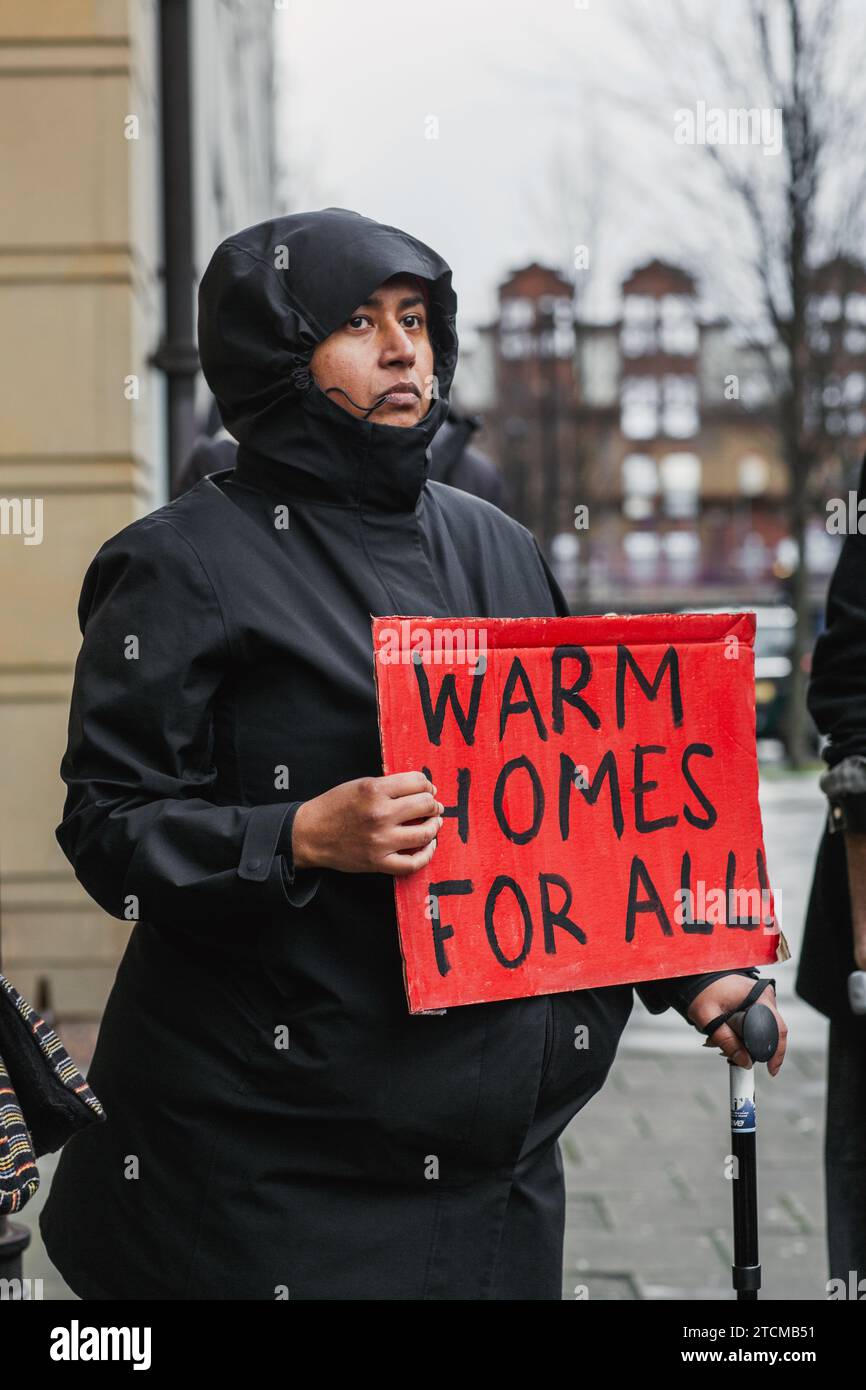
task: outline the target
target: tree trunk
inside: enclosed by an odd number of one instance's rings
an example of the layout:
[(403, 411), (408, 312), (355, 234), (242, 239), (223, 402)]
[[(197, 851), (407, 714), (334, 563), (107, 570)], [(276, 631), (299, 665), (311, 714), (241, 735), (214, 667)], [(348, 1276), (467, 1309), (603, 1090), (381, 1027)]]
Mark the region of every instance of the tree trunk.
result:
[(787, 711), (786, 726), (788, 766), (795, 770), (804, 767), (809, 757), (807, 741), (807, 717), (806, 697), (808, 676), (804, 668), (804, 659), (811, 646), (811, 618), (808, 600), (808, 571), (805, 556), (805, 508), (802, 503), (803, 490), (794, 498), (791, 519), (791, 534), (798, 547), (799, 560), (793, 576), (792, 601), (796, 616), (793, 648), (791, 656), (793, 665), (790, 698)]

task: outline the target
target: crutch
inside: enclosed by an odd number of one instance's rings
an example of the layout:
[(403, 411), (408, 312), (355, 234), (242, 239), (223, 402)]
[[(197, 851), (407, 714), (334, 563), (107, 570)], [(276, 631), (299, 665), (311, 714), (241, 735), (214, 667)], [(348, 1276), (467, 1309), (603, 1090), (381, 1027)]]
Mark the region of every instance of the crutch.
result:
[[(742, 1067), (729, 1059), (731, 1151), (735, 1164), (732, 1192), (733, 1205), (734, 1259), (732, 1267), (732, 1281), (738, 1301), (756, 1301), (762, 1280), (758, 1249), (756, 1122), (755, 1095), (755, 1068)], [(775, 1014), (765, 1005), (755, 1002), (759, 994), (769, 985), (775, 986), (775, 980), (769, 977), (758, 979), (749, 994), (735, 1009), (719, 1016), (698, 1030), (709, 1036), (726, 1022), (740, 1038), (753, 1063), (768, 1062), (777, 1050), (779, 1038)]]

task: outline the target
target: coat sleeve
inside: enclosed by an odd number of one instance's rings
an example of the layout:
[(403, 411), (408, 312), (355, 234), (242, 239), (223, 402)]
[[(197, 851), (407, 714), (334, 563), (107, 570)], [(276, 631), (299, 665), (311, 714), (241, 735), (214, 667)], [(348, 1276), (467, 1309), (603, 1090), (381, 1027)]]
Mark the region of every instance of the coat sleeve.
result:
[[(738, 975), (754, 980), (761, 978), (757, 966), (717, 971), (695, 975), (648, 981), (634, 985), (635, 991), (650, 1013), (654, 1014), (663, 1013), (670, 1005), (684, 1018), (688, 1018), (688, 1008), (698, 994), (712, 982), (733, 975)], [(748, 989), (744, 984), (744, 998)]]
[(194, 548), (169, 521), (148, 516), (125, 528), (100, 548), (85, 574), (77, 613), (83, 639), (76, 663), (69, 718), (67, 747), (59, 769), (67, 790), (63, 819), (54, 834), (85, 890), (109, 915), (126, 920), (228, 922), (307, 903), (319, 887), (319, 871), (292, 869), (291, 824), (300, 801), (249, 806), (221, 804), (215, 790), (213, 710), (216, 694), (229, 666), (231, 652), (218, 599)]
[[(643, 982), (634, 986), (636, 992), (648, 1010), (655, 1014), (664, 1012), (671, 1006), (686, 1019), (689, 1006), (694, 998), (709, 984), (728, 975), (737, 974), (754, 979), (759, 978), (756, 967), (729, 970)], [(554, 608), (556, 616), (570, 616), (570, 607), (539, 546), (537, 540), (533, 537), (536, 556), (544, 574)]]

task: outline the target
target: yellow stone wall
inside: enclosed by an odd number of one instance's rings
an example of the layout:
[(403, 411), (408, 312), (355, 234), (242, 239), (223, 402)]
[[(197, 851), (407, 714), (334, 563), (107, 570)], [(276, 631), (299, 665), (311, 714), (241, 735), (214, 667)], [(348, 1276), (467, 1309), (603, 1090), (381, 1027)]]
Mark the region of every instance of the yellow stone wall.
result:
[[(26, 997), (34, 1000), (40, 976), (49, 978), (54, 1008), (65, 1017), (95, 1017), (101, 1010), (130, 929), (101, 911), (79, 886), (54, 837), (66, 794), (58, 768), (65, 744), (73, 666), (80, 642), (75, 606), (87, 563), (109, 534), (166, 501), (161, 380), (146, 362), (160, 335), (161, 287), (158, 277), (159, 181), (155, 7), (151, 0), (0, 0), (0, 129), (4, 131), (0, 189), (0, 499), (42, 500), (42, 542), (28, 545), (10, 521), (0, 539), (0, 746), (4, 751), (0, 796), (0, 895), (3, 970)], [(129, 399), (128, 376), (138, 378), (138, 399)]]

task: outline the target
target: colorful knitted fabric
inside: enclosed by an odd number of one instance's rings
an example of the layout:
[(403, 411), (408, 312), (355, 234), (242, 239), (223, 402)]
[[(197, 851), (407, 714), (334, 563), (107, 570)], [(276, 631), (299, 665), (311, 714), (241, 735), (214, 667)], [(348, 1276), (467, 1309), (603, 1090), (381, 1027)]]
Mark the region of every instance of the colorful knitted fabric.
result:
[(0, 1057), (0, 1214), (14, 1213), (24, 1206), (39, 1188), (39, 1175), (31, 1142), (18, 1101), (5, 1066)]
[(38, 1188), (39, 1177), (35, 1159), (61, 1147), (73, 1134), (90, 1123), (107, 1119), (102, 1105), (70, 1057), (57, 1034), (0, 973), (0, 1212), (18, 1211)]

